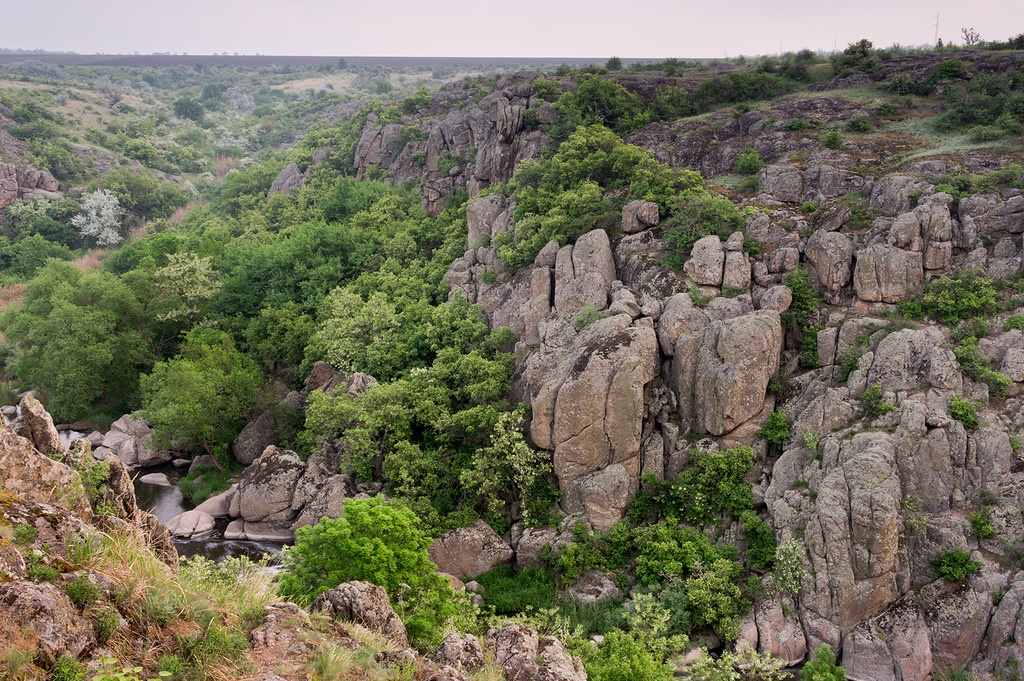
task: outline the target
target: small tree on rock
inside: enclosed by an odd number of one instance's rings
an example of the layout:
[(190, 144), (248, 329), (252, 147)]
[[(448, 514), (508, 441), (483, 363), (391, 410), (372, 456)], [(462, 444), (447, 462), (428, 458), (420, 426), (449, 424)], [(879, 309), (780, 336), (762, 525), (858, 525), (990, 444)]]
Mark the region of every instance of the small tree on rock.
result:
[(72, 218), (71, 223), (79, 232), (83, 238), (92, 239), (97, 246), (104, 247), (117, 244), (123, 239), (120, 233), (121, 220), (123, 213), (118, 199), (110, 190), (102, 189), (95, 192), (84, 194), (80, 213)]

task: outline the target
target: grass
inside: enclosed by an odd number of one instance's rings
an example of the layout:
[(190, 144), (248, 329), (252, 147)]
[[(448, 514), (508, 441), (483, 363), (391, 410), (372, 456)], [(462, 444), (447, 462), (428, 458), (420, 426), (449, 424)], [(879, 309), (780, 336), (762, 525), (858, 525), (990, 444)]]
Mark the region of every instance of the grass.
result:
[(970, 133), (945, 133), (936, 129), (934, 124), (935, 118), (930, 113), (925, 116), (908, 118), (880, 123), (879, 128), (881, 132), (907, 135), (922, 143), (923, 147), (900, 156), (897, 163), (901, 165), (924, 158), (955, 154), (955, 153), (1004, 146), (999, 142), (975, 142)]

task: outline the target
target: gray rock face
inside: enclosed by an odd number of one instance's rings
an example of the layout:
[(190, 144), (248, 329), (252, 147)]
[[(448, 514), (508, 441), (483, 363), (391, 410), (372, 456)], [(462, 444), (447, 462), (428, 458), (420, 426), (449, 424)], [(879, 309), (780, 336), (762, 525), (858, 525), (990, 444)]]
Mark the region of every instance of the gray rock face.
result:
[(923, 289), (924, 275), (922, 253), (905, 251), (895, 247), (875, 243), (858, 252), (853, 279), (857, 297), (868, 302), (896, 303), (919, 295)]
[(651, 227), (657, 226), (659, 222), (659, 208), (656, 203), (637, 199), (629, 203), (623, 208), (621, 228), (623, 233), (630, 234), (642, 231)]
[(124, 415), (112, 424), (109, 431), (105, 434), (102, 445), (114, 451), (125, 465), (131, 467), (147, 467), (159, 465), (169, 462), (173, 455), (170, 451), (161, 452), (155, 451), (151, 444), (153, 429), (140, 419), (136, 419), (130, 415)]
[(288, 194), (301, 187), (304, 182), (303, 175), (296, 163), (288, 163), (280, 172), (271, 185), (268, 191), (268, 195), (281, 194)]
[(499, 629), (490, 629), (485, 636), (487, 647), (493, 650), (495, 663), (501, 668), (505, 679), (509, 681), (586, 681), (587, 676), (581, 661), (568, 653), (560, 641), (549, 637), (540, 637), (535, 630), (516, 623), (509, 622)]
[(984, 643), (984, 657), (991, 661), (994, 669), (1007, 669), (1011, 658), (1017, 660), (1024, 660), (1024, 597), (1024, 572), (1018, 572), (1014, 577), (1009, 589), (995, 609), (986, 633)]
[(861, 623), (845, 636), (843, 642), (843, 666), (850, 681), (885, 679), (904, 681), (924, 681), (930, 677), (933, 665), (929, 633), (921, 608), (913, 598), (905, 598), (891, 605), (889, 609), (877, 618)]
[(46, 455), (60, 459), (64, 452), (64, 448), (60, 441), (60, 436), (54, 425), (52, 419), (43, 406), (30, 392), (24, 396), (20, 403), (21, 422), (19, 428), (19, 434), (30, 440), (37, 450)]
[(248, 466), (258, 458), (268, 446), (275, 444), (275, 433), (279, 415), (288, 410), (302, 409), (303, 397), (297, 392), (292, 391), (279, 403), (276, 408), (268, 410), (251, 421), (246, 425), (232, 444), (232, 451), (236, 459), (244, 465)]
[(760, 171), (759, 179), (761, 191), (782, 202), (797, 203), (803, 201), (804, 193), (804, 179), (803, 174), (798, 168), (787, 165), (769, 165)]
[(168, 532), (175, 537), (190, 538), (203, 536), (211, 533), (215, 528), (215, 521), (213, 515), (197, 510), (193, 510), (177, 515), (166, 523)]
[(2, 490), (21, 497), (27, 501), (49, 504), (65, 508), (83, 518), (91, 518), (91, 507), (77, 472), (65, 464), (49, 458), (37, 450), (29, 440), (18, 435), (7, 425), (0, 423), (0, 470), (16, 471), (18, 475), (5, 475), (1, 478)]
[(782, 328), (779, 314), (773, 310), (761, 310), (750, 314), (713, 323), (706, 328), (680, 337), (676, 343), (671, 382), (684, 423), (689, 422), (700, 430), (717, 436), (725, 434), (759, 413), (763, 407), (768, 380), (777, 372), (782, 345)]
[(387, 594), (383, 588), (366, 582), (351, 581), (342, 584), (318, 596), (310, 606), (310, 610), (324, 612), (335, 619), (358, 624), (370, 630), (384, 635), (388, 641), (399, 648), (405, 648), (409, 646), (406, 630), (401, 620), (392, 608)]
[(474, 526), (450, 530), (434, 541), (429, 550), (430, 559), (438, 566), (439, 571), (463, 579), (473, 577), (490, 571), (497, 567), (511, 563), (514, 556), (513, 550), (484, 521), (478, 521)]
[(621, 463), (615, 463), (582, 477), (562, 484), (563, 498), (562, 508), (568, 514), (583, 513), (592, 524), (597, 531), (606, 532), (617, 522), (622, 519), (638, 488), (636, 466), (638, 462), (635, 458), (629, 461), (630, 469)]
[(0, 209), (5, 208), (18, 199), (30, 199), (38, 197), (53, 199), (60, 199), (59, 183), (50, 173), (30, 167), (19, 167), (12, 164), (0, 163)]
[(16, 581), (7, 583), (0, 583), (0, 606), (16, 627), (30, 633), (36, 644), (36, 652), (44, 664), (51, 664), (62, 655), (76, 657), (95, 644), (95, 636), (91, 622), (79, 614), (69, 599), (58, 585), (47, 582)]
[(817, 638), (837, 644), (836, 632), (849, 631), (861, 621), (878, 613), (899, 596), (909, 581), (907, 567), (900, 557), (905, 548), (901, 544), (903, 526), (900, 514), (902, 495), (896, 467), (894, 442), (891, 435), (881, 432), (862, 432), (841, 443), (835, 465), (828, 468), (819, 485), (815, 509), (808, 521), (805, 535), (812, 568), (810, 579), (805, 580), (801, 596), (806, 621), (818, 622), (808, 627)]
[(757, 648), (759, 652), (769, 654), (774, 658), (785, 661), (790, 666), (803, 661), (807, 653), (807, 643), (792, 603), (787, 603), (785, 610), (779, 597), (775, 596), (757, 604), (754, 613), (757, 636)]
[(447, 635), (442, 642), (433, 658), (436, 662), (467, 671), (473, 671), (484, 666), (486, 660), (483, 648), (478, 638), (469, 634), (461, 634), (453, 632)]
[(932, 186), (914, 176), (904, 175), (892, 175), (883, 178), (876, 182), (870, 194), (869, 205), (883, 214), (893, 216), (910, 211), (912, 202), (911, 195), (915, 193), (919, 195), (926, 193)]
[(292, 499), (296, 484), (304, 472), (306, 467), (295, 452), (283, 450), (270, 446), (252, 465), (246, 469), (238, 483), (238, 487), (231, 500), (230, 515), (234, 518), (241, 518), (249, 522), (263, 522), (286, 526), (294, 520), (295, 512), (292, 508)]
[(684, 264), (684, 273), (699, 286), (721, 286), (723, 281), (723, 272), (726, 256), (720, 238), (716, 235), (710, 235), (700, 239), (693, 245), (690, 259)]
[(827, 303), (838, 304), (841, 300), (841, 292), (851, 280), (854, 249), (852, 240), (846, 235), (836, 232), (817, 231), (809, 238), (805, 248), (805, 253), (810, 271), (818, 284), (817, 288)]
[(1024, 232), (1024, 196), (1018, 193), (1005, 199), (997, 194), (985, 194), (966, 197), (960, 201), (958, 208), (960, 219), (978, 232), (992, 234), (1019, 234)]
[(592, 570), (578, 579), (569, 586), (569, 594), (578, 601), (585, 604), (594, 604), (603, 602), (607, 600), (621, 600), (623, 596), (622, 592), (611, 580), (607, 575)]

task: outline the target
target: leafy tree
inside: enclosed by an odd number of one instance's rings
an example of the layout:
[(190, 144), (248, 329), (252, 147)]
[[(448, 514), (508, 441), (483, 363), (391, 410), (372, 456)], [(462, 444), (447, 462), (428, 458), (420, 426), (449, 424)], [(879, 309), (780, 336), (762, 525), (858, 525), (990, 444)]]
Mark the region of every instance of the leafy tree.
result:
[(674, 677), (674, 671), (672, 666), (656, 659), (646, 647), (632, 635), (618, 630), (612, 630), (605, 637), (604, 644), (596, 650), (588, 651), (584, 661), (588, 679), (595, 681), (671, 681)]
[(175, 101), (173, 105), (173, 111), (177, 117), (191, 120), (197, 123), (202, 123), (205, 116), (205, 109), (202, 103), (188, 95), (183, 95)]
[(141, 415), (153, 426), (155, 440), (162, 445), (180, 447), (183, 443), (212, 455), (223, 466), (227, 461), (228, 446), (241, 430), (255, 405), (263, 386), (263, 377), (253, 361), (238, 351), (229, 337), (222, 332), (205, 330), (189, 333), (178, 357), (171, 360), (157, 363), (150, 374), (141, 379), (142, 401)]
[(221, 286), (217, 273), (213, 270), (210, 258), (203, 258), (192, 252), (167, 254), (167, 264), (155, 271), (154, 278), (158, 292), (171, 301), (172, 307), (157, 318), (184, 321), (190, 326), (196, 322), (204, 305), (218, 294)]
[(411, 511), (389, 504), (376, 497), (363, 500), (347, 499), (341, 518), (335, 519), (323, 518), (318, 524), (298, 529), (294, 546), (284, 553), (285, 568), (279, 588), (280, 594), (303, 605), (310, 603), (316, 596), (346, 581), (368, 581), (384, 588), (403, 620), (412, 641), (420, 644), (439, 639), (445, 622), (457, 614), (458, 607), (449, 582), (437, 572), (427, 553), (432, 539), (421, 530), (419, 520)]
[(549, 478), (552, 472), (552, 462), (549, 452), (532, 449), (526, 442), (523, 432), (523, 428), (527, 405), (523, 404), (512, 412), (503, 413), (498, 418), (490, 446), (477, 451), (473, 458), (473, 466), (462, 473), (461, 481), (468, 489), (477, 489), (480, 497), (484, 499), (488, 509), (494, 511), (503, 508), (506, 498), (521, 502), (523, 520), (527, 527), (539, 526), (549, 520), (549, 508), (553, 500), (549, 492)]
[(27, 286), (22, 305), (7, 312), (0, 319), (0, 326), (15, 349), (14, 367), (21, 382), (41, 391), (52, 414), (58, 419), (73, 420), (86, 416), (101, 402), (108, 405), (130, 399), (136, 390), (139, 372), (149, 359), (146, 320), (142, 306), (131, 290), (116, 276), (100, 271), (83, 274), (72, 264), (51, 260)]
[(84, 195), (81, 206), (81, 213), (72, 218), (72, 225), (77, 228), (82, 237), (92, 239), (99, 246), (103, 247), (118, 244), (122, 239), (120, 232), (122, 213), (120, 204), (116, 196), (108, 190), (102, 189)]
[(623, 65), (620, 57), (613, 56), (606, 61), (605, 68), (610, 71), (616, 71), (621, 70)]

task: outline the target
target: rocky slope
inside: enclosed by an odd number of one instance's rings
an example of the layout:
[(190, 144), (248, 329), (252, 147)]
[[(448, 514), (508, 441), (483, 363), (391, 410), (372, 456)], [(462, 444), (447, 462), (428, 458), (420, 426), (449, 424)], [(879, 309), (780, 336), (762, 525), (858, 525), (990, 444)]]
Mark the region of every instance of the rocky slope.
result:
[[(934, 188), (943, 173), (996, 169), (1013, 158), (982, 153), (921, 159), (891, 171), (894, 155), (884, 139), (850, 141), (840, 150), (823, 149), (815, 136), (789, 130), (785, 124), (796, 118), (821, 120), (824, 128), (875, 114), (831, 92), (740, 115), (649, 126), (628, 137), (671, 165), (697, 168), (710, 178), (729, 173), (743, 147), (754, 147), (770, 163), (761, 173), (746, 228), (724, 241), (713, 235), (697, 241), (680, 273), (659, 265), (667, 251), (657, 226), (657, 206), (627, 205), (619, 230), (590, 232), (571, 245), (547, 244), (531, 266), (515, 273), (504, 271), (490, 244), (499, 233), (515, 230), (513, 203), (500, 193), (476, 200), (467, 207), (469, 250), (448, 272), (452, 288), (483, 307), (491, 324), (516, 331), (516, 392), (532, 406), (532, 444), (552, 452), (565, 513), (582, 513), (596, 530), (606, 530), (623, 516), (645, 473), (671, 478), (685, 466), (694, 439), (711, 448), (750, 444), (759, 454), (751, 480), (780, 541), (796, 536), (806, 547), (806, 577), (793, 609), (768, 602), (758, 605), (745, 630), (748, 643), (795, 662), (822, 642), (841, 652), (843, 664), (853, 679), (925, 679), (934, 670), (973, 665), (979, 671), (998, 671), (1023, 654), (1015, 632), (1021, 613), (1019, 555), (1024, 467), (1013, 443), (1019, 441), (1024, 335), (1015, 330), (990, 334), (978, 343), (990, 365), (1012, 379), (1008, 400), (995, 399), (985, 384), (969, 377), (955, 355), (951, 329), (931, 323), (892, 324), (898, 303), (920, 297), (926, 282), (956, 270), (974, 269), (1001, 280), (1021, 270), (1024, 194), (1012, 188), (957, 199)], [(780, 318), (791, 302), (785, 276), (803, 265), (815, 290), (828, 305), (815, 331), (820, 368), (806, 371)], [(984, 568), (962, 583), (941, 579), (932, 560), (956, 548), (968, 551)], [(769, 451), (757, 434), (774, 408), (784, 409), (794, 434), (780, 451)], [(957, 395), (983, 405), (978, 426), (969, 429), (950, 415), (949, 401)], [(984, 502), (996, 529), (994, 538), (977, 538), (967, 517)], [(875, 385), (895, 409), (878, 417), (864, 413), (861, 397)], [(492, 112), (527, 98), (497, 94)], [(867, 224), (854, 218), (850, 198), (873, 217)], [(782, 394), (767, 389), (776, 374), (789, 381)], [(574, 323), (587, 309), (601, 313), (589, 326)], [(712, 299), (698, 307), (688, 289)], [(534, 145), (524, 136), (517, 149)], [(380, 135), (369, 127), (363, 140)]]

